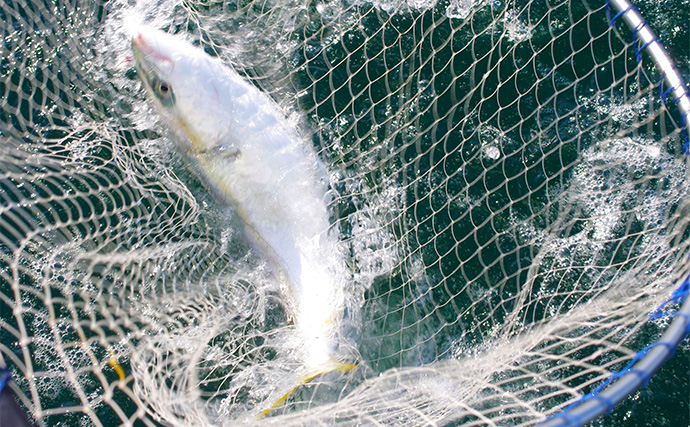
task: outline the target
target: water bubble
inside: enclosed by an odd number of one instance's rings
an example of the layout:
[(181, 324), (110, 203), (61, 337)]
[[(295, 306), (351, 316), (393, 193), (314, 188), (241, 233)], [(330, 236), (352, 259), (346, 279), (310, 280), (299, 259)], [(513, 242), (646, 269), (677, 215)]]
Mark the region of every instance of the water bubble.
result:
[(487, 157), (491, 159), (496, 160), (500, 157), (501, 154), (500, 149), (493, 144), (488, 145), (484, 147), (484, 152)]

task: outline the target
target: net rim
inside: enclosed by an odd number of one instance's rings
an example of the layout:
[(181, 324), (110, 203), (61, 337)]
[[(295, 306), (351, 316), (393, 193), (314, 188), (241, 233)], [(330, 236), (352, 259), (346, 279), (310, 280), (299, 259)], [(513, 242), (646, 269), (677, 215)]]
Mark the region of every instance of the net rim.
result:
[[(579, 426), (612, 412), (615, 406), (636, 391), (646, 385), (654, 374), (673, 354), (678, 345), (690, 334), (690, 299), (688, 295), (690, 283), (690, 274), (681, 283), (670, 298), (649, 316), (650, 320), (664, 316), (674, 316), (673, 320), (660, 339), (639, 351), (622, 371), (612, 373), (611, 377), (593, 391), (585, 395), (562, 411), (539, 423), (539, 427), (572, 426)], [(641, 15), (638, 9), (627, 0), (605, 0), (611, 27), (615, 27), (617, 18), (621, 18), (633, 32), (633, 44), (638, 43), (636, 50), (636, 59), (638, 63), (642, 61), (642, 51), (646, 52), (660, 71), (659, 92), (662, 101), (666, 106), (669, 93), (673, 96), (673, 101), (681, 112), (681, 136), (684, 140), (683, 151), (687, 157), (690, 153), (690, 97), (686, 85), (673, 62), (667, 54), (661, 42)], [(663, 306), (673, 301), (683, 305), (677, 312), (662, 312)], [(616, 9), (616, 14), (611, 16), (611, 6)], [(667, 89), (663, 90), (665, 82)]]
[[(630, 395), (647, 384), (656, 371), (668, 360), (672, 357), (677, 347), (690, 333), (690, 299), (688, 295), (690, 291), (690, 275), (688, 275), (670, 298), (649, 316), (650, 320), (665, 316), (674, 316), (673, 320), (659, 340), (649, 345), (637, 353), (628, 365), (618, 373), (614, 372), (612, 376), (592, 392), (586, 395), (563, 411), (538, 424), (541, 427), (572, 426), (580, 426), (599, 417), (612, 412), (614, 407)], [(663, 307), (670, 302), (682, 303), (681, 308), (675, 312), (662, 312)]]

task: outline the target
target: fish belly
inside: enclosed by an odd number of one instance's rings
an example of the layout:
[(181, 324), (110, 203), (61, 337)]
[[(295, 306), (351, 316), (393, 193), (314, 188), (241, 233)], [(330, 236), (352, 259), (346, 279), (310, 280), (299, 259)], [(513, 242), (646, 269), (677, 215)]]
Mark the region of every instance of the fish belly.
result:
[(329, 218), (325, 200), (325, 188), (316, 177), (319, 166), (316, 160), (296, 150), (272, 151), (248, 148), (243, 150), (233, 159), (214, 158), (205, 161), (202, 168), (214, 186), (236, 205), (238, 214), (247, 227), (250, 237), (264, 254), (275, 263), (288, 282), (287, 304), (303, 342), (301, 346), (305, 352), (306, 367), (310, 370), (332, 362), (336, 326), (343, 307), (343, 285), (339, 276), (340, 258), (338, 254), (336, 237), (329, 233)]

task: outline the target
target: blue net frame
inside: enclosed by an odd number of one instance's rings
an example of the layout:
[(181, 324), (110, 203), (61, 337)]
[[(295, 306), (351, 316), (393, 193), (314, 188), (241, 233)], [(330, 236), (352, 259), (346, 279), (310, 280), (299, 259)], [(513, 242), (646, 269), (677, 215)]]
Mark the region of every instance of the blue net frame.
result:
[[(655, 372), (674, 354), (677, 347), (690, 333), (690, 274), (680, 281), (673, 294), (649, 315), (650, 322), (667, 316), (673, 319), (660, 340), (650, 344), (638, 352), (622, 370), (615, 372), (596, 388), (565, 408), (560, 412), (537, 424), (541, 427), (569, 427), (580, 426), (600, 416), (611, 413), (616, 405), (640, 388), (645, 387)], [(676, 105), (680, 113), (680, 132), (683, 143), (683, 152), (690, 156), (690, 96), (686, 86), (673, 62), (666, 54), (660, 41), (643, 18), (637, 8), (626, 0), (607, 0), (606, 7), (609, 23), (613, 28), (619, 23), (619, 19), (625, 22), (632, 31), (632, 41), (636, 49), (636, 59), (638, 63), (642, 61), (644, 51), (650, 56), (660, 71), (659, 88), (659, 95), (663, 104), (668, 105), (669, 101)], [(672, 305), (677, 305), (679, 309), (673, 310), (666, 309)]]

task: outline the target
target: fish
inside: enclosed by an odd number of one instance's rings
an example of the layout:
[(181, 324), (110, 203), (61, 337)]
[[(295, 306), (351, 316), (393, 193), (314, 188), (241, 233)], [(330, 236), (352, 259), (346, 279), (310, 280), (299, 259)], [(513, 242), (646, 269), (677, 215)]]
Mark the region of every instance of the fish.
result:
[(212, 190), (233, 205), (244, 227), (248, 239), (277, 271), (282, 283), (286, 306), (300, 341), (303, 370), (297, 385), (289, 390), (264, 411), (265, 416), (272, 408), (282, 405), (290, 395), (303, 384), (322, 374), (335, 371), (345, 373), (357, 366), (340, 351), (344, 348), (338, 329), (345, 305), (344, 259), (337, 247), (337, 236), (332, 229), (327, 203), (328, 178), (324, 167), (314, 150), (300, 134), (297, 126), (268, 94), (260, 90), (229, 65), (179, 37), (151, 28), (140, 28), (132, 35), (131, 44), (135, 66), (146, 90), (170, 126), (180, 135), (178, 145)]

